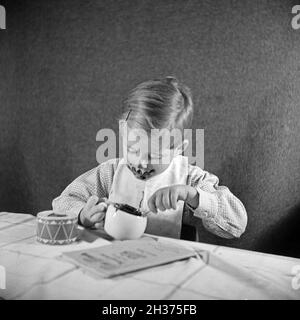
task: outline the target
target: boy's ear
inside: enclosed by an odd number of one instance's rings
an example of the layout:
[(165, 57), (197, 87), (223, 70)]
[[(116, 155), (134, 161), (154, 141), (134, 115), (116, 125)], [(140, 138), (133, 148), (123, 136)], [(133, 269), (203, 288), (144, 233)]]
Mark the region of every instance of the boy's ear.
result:
[(184, 139), (183, 143), (176, 147), (176, 152), (175, 150), (176, 155), (183, 154), (184, 152), (187, 148), (189, 144), (189, 141), (186, 139)]

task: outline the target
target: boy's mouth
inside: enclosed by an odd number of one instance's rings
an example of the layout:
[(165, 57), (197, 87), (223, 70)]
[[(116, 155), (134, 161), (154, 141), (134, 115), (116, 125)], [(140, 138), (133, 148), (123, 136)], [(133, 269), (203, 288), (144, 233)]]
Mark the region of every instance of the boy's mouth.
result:
[(141, 169), (137, 169), (134, 167), (128, 164), (127, 165), (127, 166), (132, 173), (133, 173), (135, 177), (139, 179), (144, 180), (152, 176), (155, 171), (154, 169), (149, 170)]

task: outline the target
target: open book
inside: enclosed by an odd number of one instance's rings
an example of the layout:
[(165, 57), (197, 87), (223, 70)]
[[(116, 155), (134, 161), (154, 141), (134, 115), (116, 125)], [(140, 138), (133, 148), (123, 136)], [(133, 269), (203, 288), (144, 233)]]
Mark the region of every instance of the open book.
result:
[(198, 254), (193, 250), (187, 249), (181, 246), (177, 246), (167, 241), (160, 240), (149, 238), (141, 238), (143, 239), (134, 240), (118, 241), (101, 247), (62, 253), (63, 257), (72, 262), (97, 275), (104, 277), (112, 277), (135, 271), (160, 265), (188, 258)]

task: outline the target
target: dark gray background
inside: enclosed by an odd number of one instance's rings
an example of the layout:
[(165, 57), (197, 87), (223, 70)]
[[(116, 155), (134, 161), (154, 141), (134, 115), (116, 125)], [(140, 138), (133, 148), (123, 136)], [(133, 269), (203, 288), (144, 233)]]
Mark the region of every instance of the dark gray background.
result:
[(194, 93), (195, 113), (193, 128), (205, 128), (205, 169), (219, 176), (221, 183), (228, 186), (245, 204), (249, 218), (247, 232), (238, 240), (224, 241), (203, 230), (201, 241), (282, 254), (300, 256), (300, 145), (299, 141), (300, 97), (300, 32), (291, 28), (291, 9), (296, 1), (209, 1), (85, 0), (21, 1), (0, 1), (7, 9), (7, 30), (0, 30), (0, 211), (25, 212), (35, 214), (39, 211), (51, 208), (51, 201), (78, 175), (97, 165), (95, 154), (99, 144), (95, 139), (98, 129), (106, 127), (116, 129), (122, 101), (130, 89), (141, 81), (167, 75), (174, 75), (189, 86)]

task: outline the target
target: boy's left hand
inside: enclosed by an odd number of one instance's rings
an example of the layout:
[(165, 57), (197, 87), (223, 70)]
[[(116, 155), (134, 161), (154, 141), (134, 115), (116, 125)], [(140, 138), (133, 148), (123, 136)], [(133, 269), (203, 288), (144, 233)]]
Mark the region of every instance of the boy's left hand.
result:
[(196, 208), (199, 204), (199, 195), (196, 189), (190, 186), (186, 185), (175, 185), (173, 186), (165, 187), (158, 190), (152, 195), (148, 201), (148, 206), (151, 212), (157, 213), (157, 209), (164, 211), (170, 209), (176, 209), (178, 200), (182, 200), (188, 203), (191, 207)]

